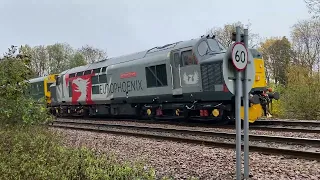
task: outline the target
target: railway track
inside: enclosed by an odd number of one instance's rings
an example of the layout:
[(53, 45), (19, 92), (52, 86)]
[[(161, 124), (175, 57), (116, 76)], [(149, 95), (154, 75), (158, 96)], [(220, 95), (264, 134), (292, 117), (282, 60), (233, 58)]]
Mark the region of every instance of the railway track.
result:
[[(259, 123), (251, 124), (250, 125), (250, 130), (270, 131), (281, 132), (290, 132), (311, 133), (320, 133), (320, 123), (314, 122), (312, 120), (311, 125), (313, 125), (314, 126), (301, 125), (298, 123), (290, 121), (285, 120), (284, 124), (283, 122), (282, 124), (282, 120), (276, 120), (274, 125), (273, 123), (272, 125), (273, 119), (272, 121), (266, 120), (262, 120), (260, 121), (256, 121)], [(159, 121), (155, 120), (147, 120), (125, 119), (112, 119), (112, 120), (96, 118), (86, 118), (85, 120), (98, 121), (105, 121), (112, 122), (113, 120), (127, 122), (135, 122), (139, 123), (156, 124), (162, 124), (179, 126), (186, 127), (197, 127), (214, 128), (231, 129), (235, 129), (235, 125), (215, 125), (208, 122), (201, 123), (197, 122), (191, 122), (173, 121), (163, 120)], [(62, 118), (65, 119), (74, 120), (74, 118)], [(310, 123), (308, 120), (306, 123)], [(84, 121), (82, 118), (81, 121)]]
[(292, 126), (299, 126), (316, 127), (320, 127), (320, 119), (319, 121), (315, 120), (314, 121), (304, 120), (280, 120), (274, 119), (272, 120), (261, 120), (255, 121), (254, 125), (275, 125)]
[[(107, 124), (102, 122), (88, 121), (74, 121), (58, 120), (53, 122), (51, 126), (56, 127), (73, 129), (94, 131), (133, 136), (152, 138), (175, 141), (197, 144), (201, 144), (211, 146), (216, 146), (228, 148), (235, 148), (235, 143), (231, 141), (227, 142), (223, 139), (235, 139), (236, 135), (232, 133), (205, 131), (194, 130), (179, 128), (166, 128), (142, 126), (128, 125), (111, 124)], [(315, 159), (320, 160), (320, 152), (318, 152), (320, 145), (320, 139), (315, 139), (299, 138), (275, 136), (253, 135), (249, 135), (250, 141), (250, 151), (263, 152), (261, 153), (274, 154), (288, 155), (310, 159)], [(276, 142), (286, 144), (283, 146), (290, 144), (297, 144), (305, 146), (312, 146), (311, 150), (306, 150), (296, 149), (291, 147), (287, 148), (271, 147), (266, 143), (264, 146), (252, 144), (251, 141), (255, 141), (255, 143), (263, 141), (271, 143), (275, 143)]]

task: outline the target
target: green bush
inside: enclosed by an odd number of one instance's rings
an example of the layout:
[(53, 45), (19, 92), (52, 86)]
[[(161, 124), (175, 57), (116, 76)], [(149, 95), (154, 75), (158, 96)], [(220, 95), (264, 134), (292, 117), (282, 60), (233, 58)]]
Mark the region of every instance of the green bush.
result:
[(29, 85), (27, 80), (31, 78), (31, 74), (33, 74), (30, 68), (30, 56), (21, 54), (16, 54), (16, 50), (13, 46), (6, 55), (0, 61), (0, 122), (5, 123), (18, 124), (16, 123), (33, 124), (44, 122), (51, 119), (45, 107), (45, 103), (40, 104), (35, 102), (30, 98), (25, 95)]
[(73, 148), (63, 146), (58, 135), (48, 130), (46, 127), (38, 125), (51, 119), (44, 102), (43, 104), (36, 102), (32, 99), (27, 97), (28, 84), (26, 81), (32, 73), (30, 69), (30, 56), (21, 54), (16, 55), (16, 51), (13, 46), (2, 60), (0, 58), (0, 157), (0, 179), (85, 179), (155, 179), (155, 174), (153, 170), (145, 170), (142, 164), (118, 164), (115, 159), (102, 155), (95, 154), (94, 152), (84, 148)]
[(283, 96), (285, 92), (285, 88), (284, 87), (280, 85), (271, 84), (268, 86), (272, 88), (274, 92), (279, 92), (280, 96), (280, 99), (278, 100), (273, 100), (270, 108), (271, 112), (274, 118), (275, 117), (285, 117), (285, 108), (284, 101), (285, 103)]
[(272, 112), (277, 116), (285, 118), (310, 119), (319, 119), (320, 99), (320, 93), (319, 89), (320, 85), (320, 78), (319, 74), (312, 73), (306, 68), (299, 66), (290, 66), (288, 69), (288, 84), (284, 87), (279, 85), (274, 87), (276, 91), (280, 92), (281, 98), (277, 101), (273, 101), (272, 106)]
[(0, 179), (60, 179), (132, 179), (155, 179), (155, 172), (152, 170), (145, 170), (143, 164), (119, 164), (114, 159), (104, 155), (95, 154), (94, 152), (84, 148), (77, 149), (65, 147), (60, 144), (58, 135), (49, 131), (46, 127), (30, 126), (16, 126), (10, 125), (8, 126), (3, 126), (0, 130)]

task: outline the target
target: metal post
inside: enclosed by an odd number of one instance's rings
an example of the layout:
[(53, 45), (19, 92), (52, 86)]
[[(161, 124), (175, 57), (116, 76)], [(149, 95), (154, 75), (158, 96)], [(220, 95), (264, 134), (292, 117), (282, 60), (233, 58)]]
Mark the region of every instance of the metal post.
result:
[[(241, 72), (237, 71), (239, 72), (236, 72), (236, 83), (235, 102), (235, 112), (236, 130), (236, 176), (237, 178), (235, 179), (240, 180), (241, 178), (241, 120), (240, 116), (241, 100), (241, 88), (242, 90), (241, 83)], [(236, 42), (240, 42), (241, 40), (241, 36), (240, 38), (241, 33), (240, 28), (238, 25), (236, 28)]]
[[(249, 93), (246, 93), (247, 91), (248, 76), (247, 75), (248, 68), (246, 68), (244, 72), (244, 84), (243, 82), (244, 93), (243, 97), (244, 105), (244, 178), (247, 179), (249, 178), (249, 131), (249, 122), (248, 118), (249, 114)], [(244, 42), (245, 46), (248, 50), (249, 52), (248, 45), (248, 29), (244, 29)], [(250, 63), (254, 63), (249, 61), (250, 60), (248, 57), (248, 64)]]

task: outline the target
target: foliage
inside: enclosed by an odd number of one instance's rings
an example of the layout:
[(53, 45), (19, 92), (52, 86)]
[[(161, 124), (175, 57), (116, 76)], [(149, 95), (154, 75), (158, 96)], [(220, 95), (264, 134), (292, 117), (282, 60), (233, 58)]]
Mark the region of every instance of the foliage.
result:
[(98, 155), (87, 149), (83, 148), (75, 149), (62, 146), (59, 140), (60, 136), (56, 133), (50, 132), (47, 128), (35, 126), (29, 126), (25, 127), (19, 126), (11, 126), (7, 127), (1, 126), (0, 131), (1, 138), (0, 141), (0, 178), (5, 179), (85, 179), (155, 179), (155, 173), (153, 169), (146, 170), (142, 164), (138, 163), (127, 163), (121, 164), (116, 162), (114, 158), (104, 155)]
[(26, 54), (16, 54), (16, 47), (12, 46), (8, 53), (0, 61), (0, 121), (8, 123), (19, 123), (23, 122), (32, 124), (33, 123), (38, 123), (49, 120), (49, 116), (45, 107), (40, 104), (36, 106), (35, 103), (31, 99), (27, 98), (25, 93), (28, 87), (26, 80), (30, 78), (32, 74), (32, 71), (30, 67), (30, 57)]
[[(61, 137), (56, 133), (51, 132), (48, 128), (38, 125), (41, 123), (51, 119), (47, 111), (43, 104), (39, 104), (28, 98), (26, 93), (28, 85), (25, 80), (29, 79), (32, 74), (30, 58), (32, 53), (28, 47), (22, 48), (19, 55), (16, 52), (16, 48), (13, 46), (0, 62), (0, 130), (0, 178), (3, 179), (155, 179), (155, 173), (152, 169), (147, 171), (143, 165), (138, 163), (131, 164), (127, 163), (123, 164), (118, 163), (113, 159), (108, 156), (95, 154), (94, 152), (84, 148), (75, 149), (63, 146), (59, 140)], [(55, 46), (52, 50), (57, 50), (59, 46)], [(64, 55), (61, 52), (56, 54)]]
[(68, 63), (72, 57), (73, 50), (71, 46), (69, 44), (65, 44), (58, 43), (51, 45), (49, 45), (47, 46), (47, 50), (49, 63), (49, 70), (50, 74), (59, 73), (63, 71), (68, 69)]
[(93, 46), (86, 45), (82, 47), (78, 50), (80, 54), (82, 54), (87, 63), (93, 63), (107, 58), (107, 53), (104, 51), (100, 49), (92, 47)]
[(56, 43), (51, 45), (44, 45), (36, 46), (32, 47), (28, 45), (21, 46), (20, 49), (21, 52), (29, 54), (31, 58), (30, 57), (31, 64), (31, 68), (33, 72), (31, 77), (40, 77), (46, 75), (55, 73), (59, 73), (68, 69), (84, 65), (88, 63), (92, 63), (107, 58), (107, 53), (103, 50), (92, 46), (86, 45), (78, 49), (74, 49), (67, 43)]
[(266, 41), (262, 43), (259, 49), (265, 61), (265, 66), (267, 71), (268, 83), (270, 80), (270, 78), (274, 79), (274, 80), (276, 84), (281, 83), (279, 84), (285, 85), (287, 81), (286, 73), (287, 69), (288, 64), (289, 65), (292, 53), (291, 46), (291, 44), (287, 38), (285, 37), (280, 38), (272, 37), (273, 38), (266, 39)]
[(303, 67), (295, 65), (291, 65), (288, 69), (288, 83), (285, 87), (277, 85), (276, 89), (281, 93), (281, 99), (277, 102), (273, 102), (273, 111), (277, 116), (290, 118), (305, 119), (316, 119), (320, 117), (319, 111), (320, 107), (320, 94), (319, 90), (320, 82), (320, 74), (314, 74), (310, 73), (308, 67)]
[(269, 83), (269, 86), (267, 86), (272, 88), (274, 92), (278, 92), (280, 95), (280, 99), (278, 100), (273, 100), (270, 109), (271, 107), (271, 113), (273, 116), (274, 117), (284, 117), (286, 116), (285, 105), (284, 106), (285, 101), (283, 100), (285, 91), (285, 87), (282, 85), (281, 84)]
[(67, 68), (72, 68), (80, 66), (86, 65), (87, 63), (84, 57), (80, 52), (76, 52), (72, 58), (71, 59), (69, 63), (69, 67)]

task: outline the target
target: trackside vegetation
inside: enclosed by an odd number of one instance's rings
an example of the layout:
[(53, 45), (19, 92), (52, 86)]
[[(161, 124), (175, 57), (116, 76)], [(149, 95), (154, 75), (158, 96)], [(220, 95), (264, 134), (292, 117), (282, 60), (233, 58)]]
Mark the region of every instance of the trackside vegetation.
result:
[(49, 131), (47, 126), (42, 125), (52, 120), (52, 119), (44, 106), (39, 103), (34, 101), (26, 96), (26, 92), (28, 84), (23, 82), (30, 77), (33, 73), (30, 67), (30, 55), (21, 52), (17, 53), (16, 47), (11, 47), (8, 52), (0, 61), (0, 160), (0, 179), (82, 179), (155, 179), (155, 173), (153, 169), (147, 169), (143, 164), (137, 163), (125, 163), (123, 164), (117, 163), (115, 159), (106, 155), (96, 153), (83, 147), (79, 148), (73, 148), (64, 146), (60, 136), (52, 131)]
[(320, 85), (320, 75), (317, 71), (316, 73), (309, 70), (308, 68), (294, 65), (288, 66), (287, 75), (287, 84), (285, 85), (277, 84), (279, 85), (272, 85), (276, 91), (278, 91), (281, 95), (281, 99), (277, 101), (273, 101), (272, 106), (272, 112), (274, 116), (282, 118), (315, 120), (320, 118), (320, 93), (319, 89)]

